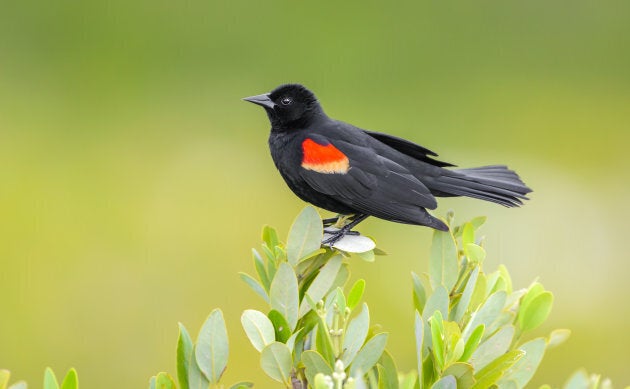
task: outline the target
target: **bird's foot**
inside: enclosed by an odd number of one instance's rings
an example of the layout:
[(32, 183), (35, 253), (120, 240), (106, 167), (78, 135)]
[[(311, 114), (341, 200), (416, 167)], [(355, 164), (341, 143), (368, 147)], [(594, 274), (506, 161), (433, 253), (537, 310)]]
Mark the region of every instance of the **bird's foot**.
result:
[(344, 227), (340, 229), (336, 229), (334, 226), (328, 229), (324, 229), (324, 234), (330, 234), (331, 236), (323, 240), (321, 244), (327, 245), (331, 247), (337, 242), (347, 235), (358, 236), (361, 234), (357, 231), (353, 231), (349, 228)]

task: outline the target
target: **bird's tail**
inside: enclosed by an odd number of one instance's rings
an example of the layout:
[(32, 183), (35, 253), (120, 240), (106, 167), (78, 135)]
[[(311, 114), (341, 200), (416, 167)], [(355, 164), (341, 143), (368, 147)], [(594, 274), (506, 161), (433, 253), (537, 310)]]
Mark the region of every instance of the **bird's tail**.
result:
[(473, 168), (450, 170), (445, 170), (444, 174), (436, 178), (430, 185), (430, 189), (435, 196), (465, 196), (484, 200), (500, 204), (509, 207), (517, 207), (523, 204), (522, 200), (527, 200), (526, 194), (531, 192), (532, 190), (524, 184), (516, 173), (505, 166), (497, 165)]

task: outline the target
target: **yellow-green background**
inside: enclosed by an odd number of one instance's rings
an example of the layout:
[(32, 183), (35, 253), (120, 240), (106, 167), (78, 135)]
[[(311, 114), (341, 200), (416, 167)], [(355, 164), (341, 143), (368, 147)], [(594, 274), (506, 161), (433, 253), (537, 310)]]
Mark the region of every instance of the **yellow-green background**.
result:
[[(571, 341), (547, 354), (535, 382), (559, 384), (579, 366), (611, 377), (620, 386), (627, 383), (630, 311), (628, 278), (630, 99), (630, 3), (626, 1), (407, 1), (390, 3), (370, 1), (115, 1), (1, 1), (0, 6), (0, 365), (38, 388), (46, 365), (60, 372), (76, 366), (83, 388), (144, 388), (152, 374), (165, 370), (174, 374), (177, 321), (183, 322), (194, 335), (212, 308), (222, 307), (229, 327), (231, 355), (225, 383), (248, 378), (263, 387), (275, 387), (258, 369), (257, 352), (248, 344), (238, 319), (245, 308), (266, 308), (238, 278), (237, 271), (252, 271), (250, 247), (258, 245), (261, 225), (272, 224), (284, 235), (303, 204), (290, 193), (273, 167), (267, 148), (268, 121), (260, 108), (240, 101), (241, 97), (261, 93), (285, 82), (302, 82), (316, 91), (328, 114), (364, 127), (407, 137), (439, 152), (444, 159), (465, 166), (506, 162), (536, 191), (525, 208), (509, 209), (468, 199), (442, 200), (438, 215), (454, 208), (459, 220), (478, 215), (490, 216), (486, 228), (489, 271), (504, 262), (521, 288), (537, 278), (557, 296), (552, 316), (539, 334), (559, 326), (573, 329)], [(403, 371), (414, 367), (410, 271), (426, 271), (431, 230), (370, 219), (360, 226), (391, 254), (371, 264), (352, 261), (352, 278), (365, 278), (373, 320), (391, 332), (389, 347)]]

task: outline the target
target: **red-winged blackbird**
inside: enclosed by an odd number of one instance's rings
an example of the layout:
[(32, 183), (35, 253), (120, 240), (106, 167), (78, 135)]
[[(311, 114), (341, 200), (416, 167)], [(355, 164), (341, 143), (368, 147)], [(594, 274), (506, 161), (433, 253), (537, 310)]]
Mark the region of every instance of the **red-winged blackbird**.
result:
[(463, 169), (445, 169), (454, 165), (434, 159), (437, 154), (428, 149), (401, 138), (377, 132), (365, 130), (327, 116), (313, 93), (300, 84), (281, 85), (271, 92), (243, 99), (264, 107), (271, 124), (269, 146), (274, 163), (289, 187), (299, 198), (321, 208), (344, 215), (354, 215), (352, 221), (326, 242), (332, 244), (369, 215), (394, 222), (428, 226), (440, 230), (448, 230), (447, 225), (426, 211), (437, 207), (436, 197), (465, 196), (497, 203), (509, 207), (519, 206), (531, 190), (519, 178), (515, 172), (502, 165)]

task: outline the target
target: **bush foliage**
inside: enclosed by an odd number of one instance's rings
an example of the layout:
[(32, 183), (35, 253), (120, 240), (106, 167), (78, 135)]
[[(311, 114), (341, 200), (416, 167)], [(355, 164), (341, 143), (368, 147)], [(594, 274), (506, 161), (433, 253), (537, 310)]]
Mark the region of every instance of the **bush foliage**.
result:
[[(524, 388), (533, 377), (547, 350), (565, 341), (569, 335), (569, 330), (555, 330), (546, 336), (533, 338), (529, 335), (547, 319), (553, 305), (553, 295), (536, 281), (526, 288), (515, 289), (504, 265), (490, 273), (483, 272), (483, 264), (486, 254), (478, 231), (486, 219), (481, 217), (454, 227), (452, 213), (446, 219), (450, 232), (434, 231), (427, 274), (410, 274), (415, 321), (416, 368), (408, 372), (400, 372), (387, 347), (388, 334), (370, 321), (370, 310), (362, 297), (367, 284), (362, 278), (349, 285), (349, 265), (353, 257), (371, 261), (383, 253), (365, 236), (347, 236), (333, 248), (320, 245), (324, 234), (322, 221), (315, 208), (307, 207), (296, 217), (285, 244), (272, 227), (263, 227), (261, 249), (253, 251), (254, 276), (241, 272), (240, 277), (256, 295), (269, 305), (266, 313), (248, 308), (241, 316), (242, 327), (254, 350), (260, 354), (260, 367), (271, 378), (287, 388), (344, 389), (376, 388), (381, 389), (447, 389)], [(245, 381), (226, 386), (220, 380), (228, 364), (229, 344), (222, 310), (216, 309), (207, 317), (195, 341), (180, 322), (177, 349), (177, 380), (163, 371), (150, 379), (150, 389), (251, 388), (253, 383)], [(565, 384), (564, 389), (611, 389), (610, 381), (578, 370)], [(52, 369), (47, 369), (44, 376), (44, 389), (78, 389), (77, 372), (72, 368), (59, 386)], [(8, 388), (9, 372), (0, 369), (0, 389), (25, 389), (27, 384), (19, 381)]]

